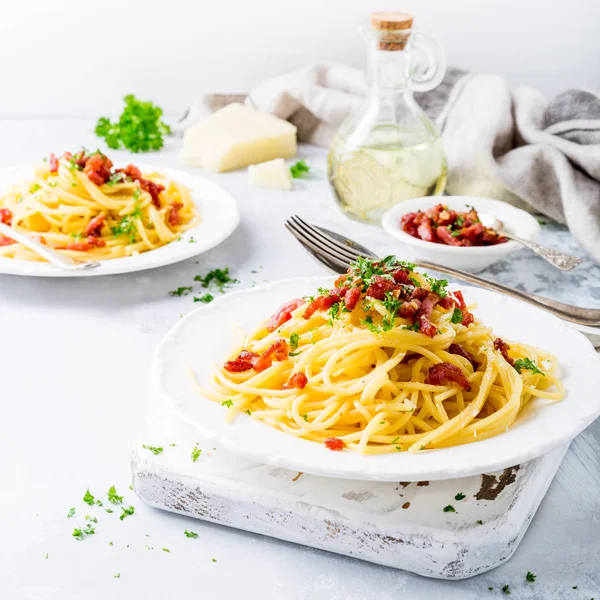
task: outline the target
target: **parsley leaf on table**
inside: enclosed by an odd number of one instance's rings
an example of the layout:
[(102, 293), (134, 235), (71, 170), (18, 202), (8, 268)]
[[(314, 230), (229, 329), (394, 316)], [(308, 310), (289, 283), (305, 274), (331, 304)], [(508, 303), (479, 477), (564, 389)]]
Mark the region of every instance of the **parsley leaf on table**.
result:
[(290, 166), (290, 173), (293, 178), (301, 178), (304, 174), (309, 172), (310, 168), (308, 164), (302, 159)]
[(144, 444), (143, 446), (142, 444), (142, 448), (146, 449), (152, 452), (153, 454), (158, 455), (162, 453), (164, 448), (160, 447), (156, 447)]
[(200, 448), (194, 447), (191, 454), (191, 458), (193, 462), (196, 462), (197, 460), (200, 456), (202, 451)]
[(83, 498), (83, 501), (87, 504), (91, 506), (93, 506), (95, 502), (95, 498), (90, 492), (88, 488)]
[(161, 120), (163, 110), (149, 101), (142, 101), (131, 94), (124, 97), (125, 107), (118, 121), (111, 122), (107, 117), (101, 117), (96, 124), (95, 133), (98, 137), (104, 138), (109, 148), (116, 149), (125, 148), (135, 153), (160, 150), (164, 144), (163, 136), (171, 133), (170, 127)]
[(119, 504), (123, 502), (123, 496), (119, 496), (117, 493), (116, 488), (113, 484), (109, 489), (107, 493), (109, 501), (114, 504)]
[(126, 516), (133, 515), (136, 509), (132, 506), (127, 507), (129, 508), (123, 507), (121, 507), (122, 512), (120, 516), (119, 517), (120, 520), (124, 520)]
[(198, 297), (194, 296), (193, 301), (196, 302), (209, 303), (213, 301), (214, 297), (211, 293), (207, 293), (200, 297)]
[(185, 530), (184, 533), (185, 536), (189, 538), (196, 538), (198, 537), (198, 533), (191, 531)]

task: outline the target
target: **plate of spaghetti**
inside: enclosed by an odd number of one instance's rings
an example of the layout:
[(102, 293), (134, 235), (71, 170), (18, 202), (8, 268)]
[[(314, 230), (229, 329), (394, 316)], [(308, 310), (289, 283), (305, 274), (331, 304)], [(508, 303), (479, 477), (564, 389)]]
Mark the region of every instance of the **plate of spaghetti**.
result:
[(319, 475), (356, 479), (399, 480), (448, 479), (492, 471), (533, 459), (572, 439), (600, 414), (600, 398), (592, 392), (600, 386), (600, 359), (586, 337), (553, 316), (521, 302), (477, 288), (451, 289), (445, 280), (437, 280), (415, 270), (413, 265), (390, 256), (379, 261), (361, 260), (340, 277), (291, 279), (227, 295), (181, 319), (156, 350), (154, 369), (155, 386), (173, 409), (213, 444), (278, 467)]
[(214, 183), (183, 172), (137, 164), (114, 165), (110, 158), (98, 150), (91, 152), (83, 149), (75, 153), (66, 152), (58, 158), (53, 154), (45, 161), (37, 165), (24, 165), (0, 170), (0, 221), (41, 242), (76, 259), (101, 261), (100, 267), (90, 270), (64, 271), (44, 261), (38, 254), (7, 236), (0, 234), (0, 273), (45, 276), (89, 276), (131, 272), (165, 265), (192, 257), (213, 247), (230, 235), (238, 224), (239, 216), (235, 201)]

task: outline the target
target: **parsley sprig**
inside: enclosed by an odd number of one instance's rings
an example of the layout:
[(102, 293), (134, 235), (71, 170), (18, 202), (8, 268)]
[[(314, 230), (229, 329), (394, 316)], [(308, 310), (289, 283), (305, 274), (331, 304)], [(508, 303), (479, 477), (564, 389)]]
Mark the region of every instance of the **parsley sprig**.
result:
[(118, 121), (111, 122), (107, 117), (101, 117), (98, 121), (94, 133), (99, 137), (104, 138), (109, 148), (116, 149), (125, 148), (135, 153), (161, 150), (164, 144), (163, 137), (171, 133), (170, 127), (161, 120), (163, 113), (162, 109), (150, 102), (140, 100), (131, 94), (124, 96), (125, 107)]
[(309, 165), (302, 159), (290, 166), (290, 173), (293, 178), (301, 178), (302, 176), (310, 171)]
[(540, 375), (545, 376), (544, 372), (529, 358), (522, 359), (517, 359), (514, 363), (514, 367), (519, 374), (523, 370), (529, 370), (535, 374), (539, 374)]

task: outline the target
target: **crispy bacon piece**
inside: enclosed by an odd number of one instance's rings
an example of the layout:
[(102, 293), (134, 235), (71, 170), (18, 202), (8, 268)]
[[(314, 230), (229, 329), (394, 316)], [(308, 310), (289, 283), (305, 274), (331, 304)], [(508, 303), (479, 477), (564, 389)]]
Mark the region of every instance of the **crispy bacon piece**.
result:
[(460, 368), (450, 363), (442, 362), (431, 367), (425, 380), (425, 384), (436, 385), (442, 385), (450, 383), (455, 383), (467, 391), (470, 391), (471, 385)]
[(85, 166), (83, 167), (83, 171), (91, 182), (98, 186), (102, 185), (110, 179), (111, 175), (111, 169), (113, 165), (112, 161), (107, 157), (99, 153), (96, 153), (85, 160)]
[(9, 209), (3, 208), (1, 209), (0, 210), (0, 223), (6, 224), (10, 226), (12, 225), (12, 217), (13, 217), (12, 213)]
[(335, 451), (341, 451), (344, 447), (344, 441), (339, 438), (335, 437), (331, 437), (326, 439), (324, 443), (326, 447), (330, 450)]
[(64, 246), (55, 246), (54, 249), (61, 249), (77, 251), (88, 251), (95, 247), (106, 247), (106, 242), (93, 235), (89, 235), (86, 240), (74, 242), (68, 244)]
[(170, 225), (180, 225), (182, 218), (178, 211), (184, 207), (182, 203), (177, 202), (169, 206), (167, 213), (167, 219)]
[(296, 388), (297, 389), (303, 389), (307, 385), (308, 381), (307, 376), (302, 372), (294, 374), (290, 377), (289, 381), (282, 386), (283, 391), (284, 390)]
[(510, 345), (503, 340), (503, 339), (498, 337), (494, 340), (493, 345), (494, 349), (500, 352), (508, 364), (514, 367), (514, 360), (509, 356), (508, 352), (510, 349)]
[(139, 168), (131, 164), (130, 164), (124, 169), (117, 169), (116, 172), (124, 173), (126, 177), (128, 177), (134, 181), (138, 181), (141, 188), (149, 193), (152, 199), (152, 202), (155, 207), (160, 208), (161, 206), (159, 195), (165, 188), (162, 186), (144, 178), (143, 177)]
[(346, 293), (344, 297), (344, 301), (346, 309), (350, 311), (354, 310), (360, 298), (361, 292), (360, 288), (356, 287), (349, 289)]
[(429, 292), (426, 288), (418, 287), (413, 290), (410, 296), (410, 300), (416, 300), (414, 299), (421, 301), (427, 296)]
[(418, 317), (419, 327), (420, 332), (426, 335), (432, 339), (437, 333), (437, 328), (428, 318), (423, 315)]
[(432, 338), (436, 335), (437, 329), (433, 323), (429, 320), (433, 309), (439, 300), (439, 296), (433, 292), (428, 292), (422, 301), (419, 309), (415, 316), (415, 321), (419, 321), (419, 330), (426, 335)]
[(289, 353), (288, 345), (285, 339), (278, 339), (264, 352), (258, 357), (253, 357), (250, 361), (254, 370), (260, 372), (268, 368), (272, 365), (273, 355), (277, 361), (287, 360)]
[(474, 318), (473, 314), (468, 311), (461, 291), (452, 292), (461, 312), (463, 317), (462, 324), (466, 327), (470, 324), (474, 322)]
[(5, 246), (16, 244), (16, 241), (11, 238), (7, 236), (0, 234), (0, 247)]
[(445, 309), (449, 309), (455, 306), (456, 302), (454, 298), (450, 292), (446, 297), (440, 299), (438, 303), (440, 307)]
[(448, 351), (451, 354), (459, 355), (467, 360), (473, 367), (475, 371), (478, 368), (479, 364), (471, 354), (469, 354), (461, 345), (454, 343), (449, 346)]
[(49, 160), (49, 169), (50, 173), (54, 173), (58, 172), (58, 160), (56, 156), (52, 153), (50, 153)]
[(252, 364), (249, 360), (245, 360), (238, 357), (238, 358), (228, 361), (224, 365), (224, 369), (229, 372), (236, 373), (244, 372), (248, 371), (252, 369)]
[(432, 242), (437, 242), (437, 237), (436, 233), (428, 219), (426, 222), (425, 220), (417, 227), (417, 233), (419, 238), (425, 241)]
[(372, 279), (370, 284), (366, 291), (366, 295), (375, 299), (380, 300), (384, 300), (387, 292), (393, 291), (395, 285), (394, 281), (383, 277), (379, 275), (375, 275)]
[(410, 272), (404, 269), (398, 269), (392, 273), (392, 277), (397, 284), (410, 284)]
[(307, 308), (303, 315), (303, 318), (308, 319), (316, 312), (320, 310), (328, 310), (332, 305), (341, 301), (341, 297), (340, 290), (331, 290), (328, 295), (322, 296), (317, 297)]
[(100, 214), (95, 217), (91, 219), (85, 231), (86, 236), (94, 236), (99, 235), (105, 220), (105, 215)]
[(271, 316), (265, 328), (270, 332), (271, 332), (277, 329), (286, 322), (292, 318), (292, 312), (304, 304), (306, 303), (301, 297), (290, 301), (281, 306), (275, 314)]
[(452, 236), (451, 231), (448, 230), (446, 226), (439, 226), (436, 230), (437, 235), (439, 239), (443, 244), (451, 246), (463, 246), (463, 243), (458, 237)]
[(416, 315), (419, 310), (421, 306), (421, 302), (415, 299), (403, 302), (398, 311), (399, 315), (404, 318), (411, 319)]

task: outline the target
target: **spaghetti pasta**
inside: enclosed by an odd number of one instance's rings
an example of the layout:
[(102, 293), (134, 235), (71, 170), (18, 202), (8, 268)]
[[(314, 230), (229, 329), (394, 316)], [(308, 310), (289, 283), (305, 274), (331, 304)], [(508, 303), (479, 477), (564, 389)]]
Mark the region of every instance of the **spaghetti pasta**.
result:
[[(143, 173), (132, 164), (123, 169), (114, 169), (111, 160), (99, 151), (89, 152), (83, 150), (75, 154), (66, 153), (59, 159), (52, 155), (47, 163), (36, 168), (34, 179), (18, 184), (0, 197), (0, 220), (46, 244), (75, 258), (105, 260), (134, 255), (161, 247), (179, 238), (182, 233), (198, 224), (200, 217), (187, 188), (157, 172)], [(43, 260), (39, 255), (8, 237), (0, 235), (0, 257), (30, 260)]]
[(435, 280), (414, 270), (414, 265), (388, 257), (377, 262), (361, 260), (336, 281), (334, 289), (320, 291), (316, 297), (292, 300), (250, 334), (224, 365), (215, 369), (214, 390), (201, 390), (204, 396), (227, 406), (229, 418), (244, 412), (288, 434), (324, 444), (332, 450), (346, 449), (367, 454), (378, 454), (440, 448), (484, 439), (506, 431), (529, 402), (536, 398), (561, 400), (565, 389), (556, 374), (558, 366), (554, 356), (524, 343), (508, 343), (494, 335), (492, 330), (473, 316), (459, 291), (446, 290), (447, 281)]

